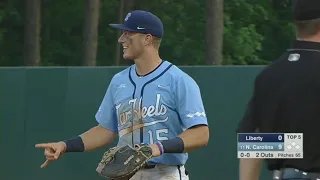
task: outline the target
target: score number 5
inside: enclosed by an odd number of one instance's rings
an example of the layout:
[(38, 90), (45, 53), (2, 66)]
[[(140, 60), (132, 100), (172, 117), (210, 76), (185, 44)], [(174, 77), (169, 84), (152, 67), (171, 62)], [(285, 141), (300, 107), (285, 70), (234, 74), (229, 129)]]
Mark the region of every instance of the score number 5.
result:
[[(168, 134), (168, 129), (157, 129), (154, 131), (150, 130), (148, 131), (149, 139), (150, 144), (154, 144), (155, 140), (158, 141), (168, 140), (168, 137), (162, 134)], [(152, 133), (155, 132), (155, 135)], [(155, 138), (157, 139), (154, 139)]]

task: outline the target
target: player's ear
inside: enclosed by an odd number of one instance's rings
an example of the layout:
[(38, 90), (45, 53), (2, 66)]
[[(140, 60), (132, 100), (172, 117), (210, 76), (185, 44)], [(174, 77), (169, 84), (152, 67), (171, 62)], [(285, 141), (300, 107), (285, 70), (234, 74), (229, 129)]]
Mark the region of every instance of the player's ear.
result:
[(152, 39), (153, 39), (152, 35), (148, 34), (146, 35), (145, 36), (144, 41), (144, 45), (148, 45), (152, 44)]

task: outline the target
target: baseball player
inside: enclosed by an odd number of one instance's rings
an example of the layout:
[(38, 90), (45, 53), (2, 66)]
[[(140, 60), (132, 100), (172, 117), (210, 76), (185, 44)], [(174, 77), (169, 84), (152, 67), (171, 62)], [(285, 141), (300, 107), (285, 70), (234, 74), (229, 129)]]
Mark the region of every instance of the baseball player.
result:
[[(112, 79), (95, 117), (98, 123), (97, 126), (78, 136), (64, 141), (51, 143), (37, 144), (36, 147), (45, 149), (44, 153), (47, 159), (41, 166), (42, 168), (47, 166), (51, 162), (58, 159), (63, 154), (69, 152), (77, 152), (90, 151), (111, 144), (118, 135), (118, 146), (127, 145), (133, 145), (143, 143), (148, 144), (152, 149), (153, 158), (149, 161), (147, 166), (136, 173), (131, 179), (134, 180), (162, 180), (166, 179), (185, 180), (189, 179), (188, 174), (184, 167), (188, 158), (188, 153), (196, 149), (203, 147), (208, 143), (209, 135), (208, 123), (199, 88), (196, 82), (189, 76), (176, 66), (167, 61), (160, 58), (158, 50), (164, 33), (162, 21), (156, 16), (149, 12), (139, 10), (135, 10), (127, 14), (124, 20), (124, 24), (110, 24), (111, 27), (122, 30), (122, 34), (118, 41), (123, 47), (123, 58), (129, 60), (133, 60), (135, 64), (116, 74)], [(141, 111), (141, 119), (137, 113)]]

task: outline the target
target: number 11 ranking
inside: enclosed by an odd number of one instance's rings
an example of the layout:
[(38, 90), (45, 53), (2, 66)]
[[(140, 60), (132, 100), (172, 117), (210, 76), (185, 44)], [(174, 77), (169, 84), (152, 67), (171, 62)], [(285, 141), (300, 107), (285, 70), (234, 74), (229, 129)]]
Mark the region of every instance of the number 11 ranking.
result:
[(238, 133), (237, 137), (238, 141), (237, 140), (238, 154), (238, 158), (251, 158), (274, 159), (296, 159), (303, 158), (303, 133)]

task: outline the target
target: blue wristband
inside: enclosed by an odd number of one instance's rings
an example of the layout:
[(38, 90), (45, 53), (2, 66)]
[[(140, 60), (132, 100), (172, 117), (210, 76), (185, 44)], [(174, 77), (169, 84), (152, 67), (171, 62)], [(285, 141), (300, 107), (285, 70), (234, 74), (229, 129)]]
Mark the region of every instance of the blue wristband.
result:
[(184, 144), (183, 140), (179, 137), (176, 137), (176, 138), (164, 141), (161, 141), (161, 142), (163, 149), (163, 153), (183, 153), (184, 149)]
[(67, 147), (66, 148), (66, 152), (83, 152), (85, 148), (84, 149), (84, 144), (81, 137), (79, 136), (63, 141), (65, 142)]

